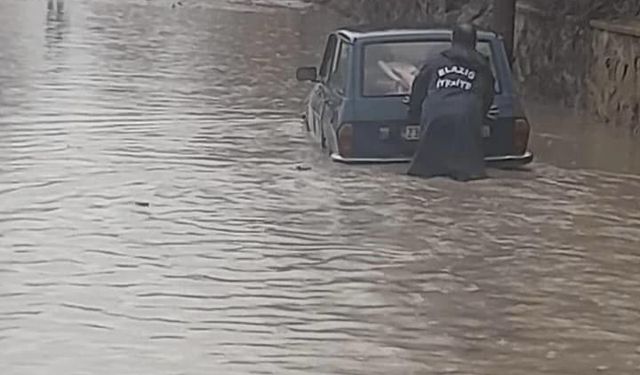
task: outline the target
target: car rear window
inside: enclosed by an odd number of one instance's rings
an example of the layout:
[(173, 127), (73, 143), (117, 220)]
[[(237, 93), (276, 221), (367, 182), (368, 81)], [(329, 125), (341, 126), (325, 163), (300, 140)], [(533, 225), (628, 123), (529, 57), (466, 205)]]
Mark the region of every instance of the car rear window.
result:
[[(451, 47), (451, 41), (432, 41), (400, 42), (390, 42), (372, 43), (365, 45), (364, 50), (363, 96), (370, 97), (401, 96), (410, 94), (413, 79), (427, 59)], [(480, 41), (477, 47), (478, 51), (489, 58), (496, 81), (496, 94), (501, 91), (495, 67), (490, 43), (486, 41)]]

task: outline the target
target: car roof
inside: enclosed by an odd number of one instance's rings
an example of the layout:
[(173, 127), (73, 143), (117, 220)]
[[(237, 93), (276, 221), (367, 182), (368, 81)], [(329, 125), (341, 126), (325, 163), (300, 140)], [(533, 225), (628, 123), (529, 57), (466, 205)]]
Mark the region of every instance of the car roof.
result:
[[(450, 38), (452, 33), (452, 26), (436, 24), (423, 24), (421, 25), (368, 25), (348, 26), (337, 29), (336, 33), (347, 39), (350, 43), (354, 43), (358, 41), (389, 41), (424, 37), (443, 38)], [(478, 39), (482, 40), (493, 39), (497, 37), (497, 33), (487, 30), (478, 30)]]

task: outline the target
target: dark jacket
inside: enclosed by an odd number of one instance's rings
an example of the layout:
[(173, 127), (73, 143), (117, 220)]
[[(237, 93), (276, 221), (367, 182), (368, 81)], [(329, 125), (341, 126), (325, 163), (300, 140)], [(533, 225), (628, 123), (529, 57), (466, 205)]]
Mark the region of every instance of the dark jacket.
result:
[(463, 181), (485, 177), (484, 146), (481, 128), (495, 96), (495, 81), (488, 60), (475, 50), (453, 47), (427, 62), (414, 81), (411, 97), (409, 117), (412, 124), (420, 123), (422, 130), (421, 138), (408, 173), (415, 176), (426, 177), (446, 176)]
[[(414, 81), (411, 94), (409, 117), (411, 123), (418, 124), (421, 119), (423, 103), (428, 96), (436, 94), (444, 98), (456, 95), (471, 94), (481, 101), (481, 106), (486, 114), (489, 110), (495, 95), (495, 79), (491, 70), (489, 60), (477, 51), (454, 46), (438, 55), (424, 65)], [(453, 87), (437, 87), (440, 79), (456, 82), (460, 79), (472, 84), (471, 90), (465, 90), (465, 88), (453, 85)], [(474, 80), (469, 80), (469, 74), (459, 74), (471, 72), (465, 71), (457, 72), (448, 72), (441, 78), (442, 69), (449, 67), (460, 67), (475, 72)]]

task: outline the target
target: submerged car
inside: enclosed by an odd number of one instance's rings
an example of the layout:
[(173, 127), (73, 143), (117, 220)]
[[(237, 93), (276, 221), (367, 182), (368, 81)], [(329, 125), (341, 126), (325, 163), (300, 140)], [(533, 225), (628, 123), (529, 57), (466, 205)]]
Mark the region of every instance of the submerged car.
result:
[[(303, 117), (306, 128), (323, 149), (327, 150), (334, 161), (348, 163), (386, 163), (409, 162), (415, 152), (421, 132), (419, 126), (408, 123), (408, 105), (412, 82), (421, 67), (428, 58), (443, 51), (451, 46), (452, 30), (443, 28), (367, 28), (356, 27), (337, 29), (329, 35), (320, 67), (299, 67), (295, 75), (299, 81), (315, 83), (307, 99)], [(477, 50), (488, 57), (496, 80), (493, 115), (485, 121), (482, 132), (485, 139), (485, 154), (488, 165), (498, 167), (514, 167), (530, 163), (534, 157), (528, 150), (530, 127), (516, 92), (507, 55), (501, 38), (492, 32), (479, 31)]]

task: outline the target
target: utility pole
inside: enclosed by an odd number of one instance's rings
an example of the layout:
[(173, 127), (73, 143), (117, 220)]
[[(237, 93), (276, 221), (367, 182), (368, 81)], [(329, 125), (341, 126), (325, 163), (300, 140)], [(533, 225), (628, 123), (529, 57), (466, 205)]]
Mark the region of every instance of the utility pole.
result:
[(493, 0), (494, 7), (493, 12), (493, 28), (503, 37), (510, 63), (513, 63), (514, 57), (513, 53), (514, 51), (514, 36), (515, 26), (516, 4), (516, 0)]

